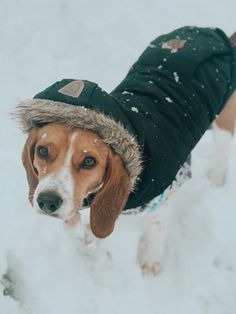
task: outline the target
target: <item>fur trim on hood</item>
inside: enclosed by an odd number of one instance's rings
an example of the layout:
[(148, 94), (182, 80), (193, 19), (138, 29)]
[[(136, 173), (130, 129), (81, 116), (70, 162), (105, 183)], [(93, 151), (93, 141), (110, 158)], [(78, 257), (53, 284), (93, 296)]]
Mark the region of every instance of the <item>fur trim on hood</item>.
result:
[(120, 122), (117, 122), (113, 119), (105, 114), (88, 109), (82, 106), (77, 106), (57, 101), (40, 99), (34, 99), (20, 103), (13, 114), (13, 118), (20, 123), (20, 128), (25, 132), (29, 132), (31, 129), (41, 127), (46, 124), (51, 123), (62, 123), (70, 126), (82, 128), (94, 131), (97, 134), (103, 139), (104, 143), (108, 144), (116, 153), (120, 155), (130, 176), (131, 190), (134, 190), (136, 180), (142, 170), (141, 159), (141, 152), (135, 138), (124, 128)]

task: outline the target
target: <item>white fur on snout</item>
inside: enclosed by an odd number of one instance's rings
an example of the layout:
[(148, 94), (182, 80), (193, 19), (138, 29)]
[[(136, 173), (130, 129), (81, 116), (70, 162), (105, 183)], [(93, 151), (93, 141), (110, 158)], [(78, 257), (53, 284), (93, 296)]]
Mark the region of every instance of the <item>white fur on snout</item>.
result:
[(40, 193), (48, 191), (54, 191), (59, 194), (63, 201), (61, 206), (55, 213), (64, 220), (68, 220), (71, 216), (76, 210), (74, 202), (74, 191), (75, 187), (74, 182), (72, 175), (72, 171), (71, 167), (72, 167), (71, 161), (73, 154), (74, 150), (74, 146), (73, 144), (77, 134), (75, 133), (71, 136), (69, 148), (63, 165), (58, 171), (58, 172), (52, 175), (47, 176), (41, 180), (38, 185), (34, 194), (34, 206), (36, 210), (41, 211), (38, 206), (37, 199)]

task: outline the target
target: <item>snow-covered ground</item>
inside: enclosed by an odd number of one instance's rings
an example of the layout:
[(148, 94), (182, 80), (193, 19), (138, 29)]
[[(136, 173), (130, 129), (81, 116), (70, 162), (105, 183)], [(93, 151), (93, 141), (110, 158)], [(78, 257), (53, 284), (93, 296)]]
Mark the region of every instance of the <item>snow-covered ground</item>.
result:
[[(231, 141), (225, 134), (217, 135), (217, 146), (209, 130), (195, 150), (193, 156), (193, 178), (174, 193), (167, 202), (154, 213), (120, 217), (114, 233), (107, 239), (100, 241), (90, 237), (86, 230), (87, 212), (83, 215), (83, 225), (73, 231), (65, 230), (61, 222), (35, 214), (28, 203), (26, 178), (21, 162), (21, 152), (25, 138), (9, 119), (8, 114), (20, 100), (30, 98), (44, 87), (62, 78), (82, 78), (94, 81), (109, 91), (123, 78), (128, 69), (151, 40), (162, 33), (184, 25), (215, 26), (221, 27), (229, 34), (236, 30), (236, 0), (221, 1), (189, 0), (176, 1), (140, 0), (117, 1), (113, 0), (0, 0), (0, 88), (1, 92), (0, 175), (1, 204), (0, 209), (0, 314), (111, 314), (144, 314), (170, 314), (174, 313), (189, 314), (236, 314), (236, 193), (236, 137)], [(143, 275), (137, 261), (138, 250), (146, 248), (145, 261), (150, 267), (154, 261), (161, 262), (162, 269), (158, 276)], [(149, 228), (149, 241), (140, 245), (143, 232)]]

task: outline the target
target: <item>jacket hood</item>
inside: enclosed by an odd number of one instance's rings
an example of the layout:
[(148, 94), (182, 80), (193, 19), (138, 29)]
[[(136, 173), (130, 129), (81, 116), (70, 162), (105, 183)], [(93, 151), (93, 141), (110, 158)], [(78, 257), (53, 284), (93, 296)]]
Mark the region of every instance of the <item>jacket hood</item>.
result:
[(123, 126), (124, 116), (115, 99), (103, 90), (96, 84), (89, 81), (67, 79), (63, 79), (39, 93), (31, 100), (25, 101), (20, 103), (13, 114), (14, 118), (19, 122), (21, 128), (24, 132), (28, 132), (32, 129), (41, 127), (49, 123), (62, 123), (70, 126), (82, 128), (94, 131), (101, 137), (103, 141), (111, 147), (122, 159), (130, 177), (131, 187), (133, 191), (138, 177), (142, 170), (141, 153), (138, 143), (132, 133)]

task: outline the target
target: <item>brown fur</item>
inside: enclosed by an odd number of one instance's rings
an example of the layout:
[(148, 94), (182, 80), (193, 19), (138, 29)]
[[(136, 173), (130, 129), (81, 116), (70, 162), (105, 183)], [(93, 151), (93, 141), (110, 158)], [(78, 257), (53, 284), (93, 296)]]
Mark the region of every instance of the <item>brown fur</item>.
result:
[(114, 227), (115, 221), (127, 202), (128, 196), (130, 192), (130, 184), (128, 174), (124, 167), (123, 163), (121, 159), (118, 155), (110, 154), (107, 167), (107, 172), (105, 181), (103, 186), (100, 192), (96, 196), (93, 202), (91, 207), (90, 220), (91, 228), (93, 232), (97, 237), (102, 238), (106, 237), (113, 231)]
[(29, 187), (29, 200), (32, 205), (33, 205), (33, 196), (36, 188), (38, 184), (38, 175), (37, 171), (34, 167), (33, 165), (34, 157), (35, 144), (36, 144), (35, 130), (33, 130), (29, 135), (28, 139), (26, 141), (22, 154), (22, 161), (25, 168)]

